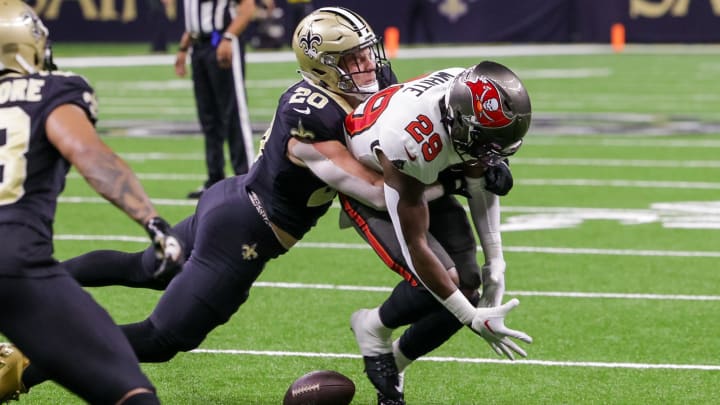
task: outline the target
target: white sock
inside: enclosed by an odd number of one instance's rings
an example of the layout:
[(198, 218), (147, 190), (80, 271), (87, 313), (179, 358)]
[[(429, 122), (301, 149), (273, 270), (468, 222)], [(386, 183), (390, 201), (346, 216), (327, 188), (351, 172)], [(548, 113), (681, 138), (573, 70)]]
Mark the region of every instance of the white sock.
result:
[(399, 372), (402, 373), (413, 361), (405, 356), (402, 352), (399, 347), (399, 338), (394, 340), (392, 345), (395, 362)]
[(379, 307), (377, 307), (372, 309), (368, 312), (366, 320), (367, 320), (369, 328), (372, 330), (373, 334), (383, 340), (389, 340), (391, 337), (393, 329), (386, 327), (382, 322), (379, 315)]

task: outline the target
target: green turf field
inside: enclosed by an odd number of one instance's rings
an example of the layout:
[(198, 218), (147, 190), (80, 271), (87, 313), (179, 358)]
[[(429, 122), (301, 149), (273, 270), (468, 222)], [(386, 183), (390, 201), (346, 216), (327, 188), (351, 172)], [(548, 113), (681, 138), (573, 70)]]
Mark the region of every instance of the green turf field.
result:
[[(522, 303), (508, 318), (507, 325), (530, 333), (536, 341), (526, 347), (530, 357), (513, 363), (496, 357), (484, 341), (466, 329), (405, 373), (408, 404), (712, 404), (720, 398), (720, 271), (720, 82), (720, 56), (716, 53), (666, 53), (660, 48), (655, 52), (591, 55), (496, 57), (524, 78), (533, 102), (534, 124), (524, 146), (511, 161), (516, 188), (502, 199), (508, 298), (518, 297)], [(181, 354), (168, 363), (143, 366), (167, 404), (281, 404), (285, 390), (296, 377), (314, 369), (334, 369), (351, 377), (358, 387), (353, 405), (374, 404), (375, 393), (365, 376), (348, 320), (354, 309), (378, 305), (398, 280), (352, 230), (337, 229), (338, 207), (334, 207), (298, 247), (269, 264), (249, 300), (229, 323), (214, 331), (201, 346), (202, 352)], [(192, 213), (194, 204), (183, 197), (204, 180), (202, 141), (198, 135), (170, 135), (150, 132), (152, 136), (126, 136), (147, 123), (196, 123), (190, 80), (173, 77), (171, 65), (128, 68), (73, 68), (91, 81), (100, 96), (100, 127), (105, 138), (135, 169), (166, 219), (175, 222)], [(140, 250), (146, 245), (144, 231), (100, 198), (72, 171), (57, 212), (56, 255), (62, 260), (94, 249)], [(248, 66), (248, 98), (254, 126), (268, 122), (281, 91), (298, 78), (293, 63), (255, 63)], [(120, 323), (143, 320), (159, 297), (159, 292), (113, 287), (89, 289)], [(477, 59), (399, 59), (392, 63), (401, 80), (432, 69), (475, 64)], [(77, 404), (78, 399), (52, 383), (45, 383), (21, 399), (26, 404)]]

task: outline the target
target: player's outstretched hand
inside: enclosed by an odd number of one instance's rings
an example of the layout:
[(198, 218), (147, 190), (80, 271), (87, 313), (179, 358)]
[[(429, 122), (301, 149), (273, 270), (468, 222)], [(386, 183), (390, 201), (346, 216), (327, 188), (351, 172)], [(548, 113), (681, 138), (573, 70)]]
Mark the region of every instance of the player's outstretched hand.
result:
[(505, 355), (511, 360), (515, 360), (513, 351), (523, 357), (527, 357), (527, 353), (523, 349), (509, 338), (513, 338), (528, 343), (532, 343), (532, 338), (524, 332), (507, 328), (504, 324), (504, 319), (511, 310), (519, 304), (519, 300), (514, 298), (503, 305), (489, 308), (477, 308), (475, 317), (470, 326), (473, 331), (483, 337), (498, 355)]
[(145, 226), (146, 229), (152, 241), (154, 248), (156, 258), (161, 261), (152, 277), (161, 280), (169, 280), (182, 270), (182, 266), (184, 262), (184, 255), (182, 245), (179, 239), (172, 234), (172, 230), (169, 224), (162, 217), (153, 217)]

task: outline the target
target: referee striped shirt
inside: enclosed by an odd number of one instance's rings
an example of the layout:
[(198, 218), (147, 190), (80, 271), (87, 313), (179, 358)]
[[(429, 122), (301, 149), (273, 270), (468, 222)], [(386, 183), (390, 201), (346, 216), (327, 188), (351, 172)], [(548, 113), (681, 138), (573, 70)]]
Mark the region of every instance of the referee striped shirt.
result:
[(237, 0), (183, 0), (185, 13), (185, 31), (194, 36), (205, 36), (210, 35), (213, 31), (217, 31), (221, 33), (228, 27), (236, 15)]

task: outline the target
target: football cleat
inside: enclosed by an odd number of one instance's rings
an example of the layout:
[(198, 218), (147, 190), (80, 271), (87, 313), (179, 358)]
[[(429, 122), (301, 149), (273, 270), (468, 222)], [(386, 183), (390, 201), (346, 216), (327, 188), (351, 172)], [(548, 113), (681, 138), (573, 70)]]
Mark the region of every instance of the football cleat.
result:
[[(378, 391), (377, 394), (378, 405), (405, 405), (404, 398), (396, 400), (391, 399), (387, 397)], [(399, 383), (397, 387), (404, 397), (404, 372), (400, 372), (398, 376)]]
[(29, 360), (13, 345), (7, 344), (0, 344), (0, 403), (4, 403), (11, 400), (17, 400), (21, 393), (26, 393), (27, 391), (22, 382), (22, 374), (29, 364)]
[(399, 373), (392, 353), (375, 356), (364, 356), (365, 371), (369, 379), (378, 392), (378, 404), (404, 404), (404, 396), (402, 383), (402, 379)]
[(206, 186), (202, 186), (196, 190), (192, 191), (187, 194), (187, 198), (190, 199), (199, 199), (206, 190)]
[(378, 405), (404, 405), (406, 404), (404, 400), (405, 399), (394, 400), (386, 397), (382, 394), (379, 392), (377, 393)]

